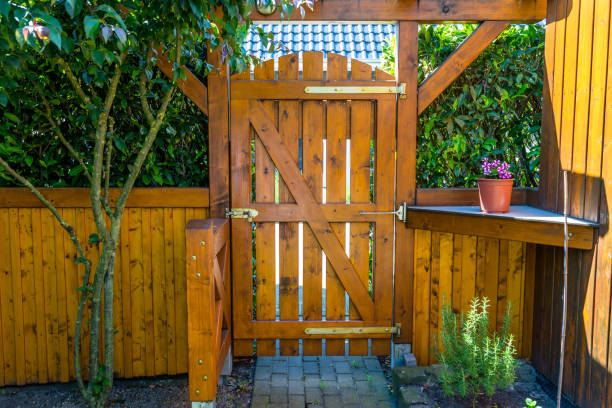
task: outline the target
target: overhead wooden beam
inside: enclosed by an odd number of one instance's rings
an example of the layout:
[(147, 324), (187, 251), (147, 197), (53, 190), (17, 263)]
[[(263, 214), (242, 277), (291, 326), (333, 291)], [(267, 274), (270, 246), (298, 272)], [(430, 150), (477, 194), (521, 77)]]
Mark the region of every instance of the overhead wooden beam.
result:
[[(518, 22), (534, 22), (542, 20), (546, 17), (547, 0), (392, 0), (318, 0), (313, 11), (307, 10), (303, 20), (318, 21), (406, 21), (433, 22), (474, 22), (486, 20), (508, 20)], [(250, 17), (254, 20), (280, 21), (281, 17), (278, 11), (269, 16), (264, 16), (253, 10)], [(303, 19), (297, 10), (291, 18), (297, 21)]]
[(470, 36), (466, 38), (454, 52), (432, 73), (423, 81), (419, 87), (418, 94), (418, 114), (422, 113), (489, 45), (494, 40), (510, 25), (511, 21), (483, 21), (478, 27)]
[[(186, 70), (186, 80), (178, 79), (178, 85), (179, 89), (206, 115), (208, 115), (208, 101), (207, 88), (186, 66), (181, 67)], [(172, 79), (173, 64), (163, 52), (160, 47), (158, 49), (157, 66), (168, 78)]]

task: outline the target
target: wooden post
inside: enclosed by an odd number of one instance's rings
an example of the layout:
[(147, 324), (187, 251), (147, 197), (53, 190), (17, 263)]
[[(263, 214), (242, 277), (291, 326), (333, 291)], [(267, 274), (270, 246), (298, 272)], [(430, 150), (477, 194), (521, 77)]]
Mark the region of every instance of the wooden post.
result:
[(209, 146), (208, 155), (209, 159), (210, 213), (211, 218), (224, 217), (224, 210), (229, 207), (229, 133), (228, 68), (227, 64), (221, 64), (221, 59), (218, 50), (208, 54), (208, 62), (214, 67), (212, 72), (208, 75), (208, 114)]
[[(398, 99), (397, 128), (396, 183), (396, 204), (404, 202), (413, 205), (415, 201), (416, 179), (416, 143), (417, 121), (417, 90), (418, 22), (412, 21), (402, 21), (397, 25), (396, 40), (396, 77), (398, 83), (406, 83), (406, 97)], [(414, 264), (414, 231), (406, 228), (402, 222), (396, 221), (396, 254), (394, 306), (394, 323), (401, 323), (401, 336), (395, 338), (395, 343), (408, 343), (412, 341), (412, 320)]]

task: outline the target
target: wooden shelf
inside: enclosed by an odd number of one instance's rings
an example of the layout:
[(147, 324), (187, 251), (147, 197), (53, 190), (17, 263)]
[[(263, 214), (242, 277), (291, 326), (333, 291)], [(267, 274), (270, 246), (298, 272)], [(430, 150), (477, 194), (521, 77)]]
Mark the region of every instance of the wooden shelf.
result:
[[(511, 206), (509, 213), (499, 214), (489, 214), (481, 212), (479, 206), (407, 206), (406, 226), (411, 228), (482, 236), (555, 246), (563, 246), (564, 239), (563, 228), (564, 219), (563, 215), (533, 207), (524, 205)], [(585, 220), (568, 217), (568, 227), (570, 235), (569, 248), (588, 249), (593, 248), (594, 230), (598, 228), (599, 224)]]

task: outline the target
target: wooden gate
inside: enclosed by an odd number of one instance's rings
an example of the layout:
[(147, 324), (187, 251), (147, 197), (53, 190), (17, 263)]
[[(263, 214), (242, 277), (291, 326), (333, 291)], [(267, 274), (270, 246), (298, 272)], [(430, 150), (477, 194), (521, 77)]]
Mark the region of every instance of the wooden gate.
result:
[(296, 54), (280, 57), (277, 71), (273, 59), (255, 67), (253, 80), (248, 72), (236, 75), (231, 79), (231, 203), (235, 216), (247, 213), (243, 209), (255, 210), (258, 214), (252, 218), (232, 218), (232, 231), (234, 351), (236, 355), (252, 355), (256, 343), (257, 355), (275, 355), (279, 347), (281, 355), (321, 355), (345, 355), (346, 338), (352, 355), (389, 354), (392, 325), (394, 218), (392, 214), (363, 214), (394, 211), (396, 104), (396, 83), (393, 77), (366, 64), (337, 55), (314, 52), (304, 52), (301, 58)]

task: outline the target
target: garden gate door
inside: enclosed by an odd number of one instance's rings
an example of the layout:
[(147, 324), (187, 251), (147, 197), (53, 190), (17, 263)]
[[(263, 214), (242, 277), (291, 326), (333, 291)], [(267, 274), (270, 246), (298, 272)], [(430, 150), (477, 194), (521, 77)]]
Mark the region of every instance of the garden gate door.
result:
[(230, 82), (231, 164), (231, 201), (232, 235), (234, 355), (252, 355), (255, 346), (258, 355), (322, 355), (344, 355), (347, 344), (351, 355), (389, 354), (392, 323), (394, 248), (394, 215), (396, 104), (401, 87), (397, 87), (394, 77), (361, 62), (337, 55), (317, 52), (280, 56), (277, 70), (273, 59), (257, 66), (252, 80), (249, 72), (235, 75)]

